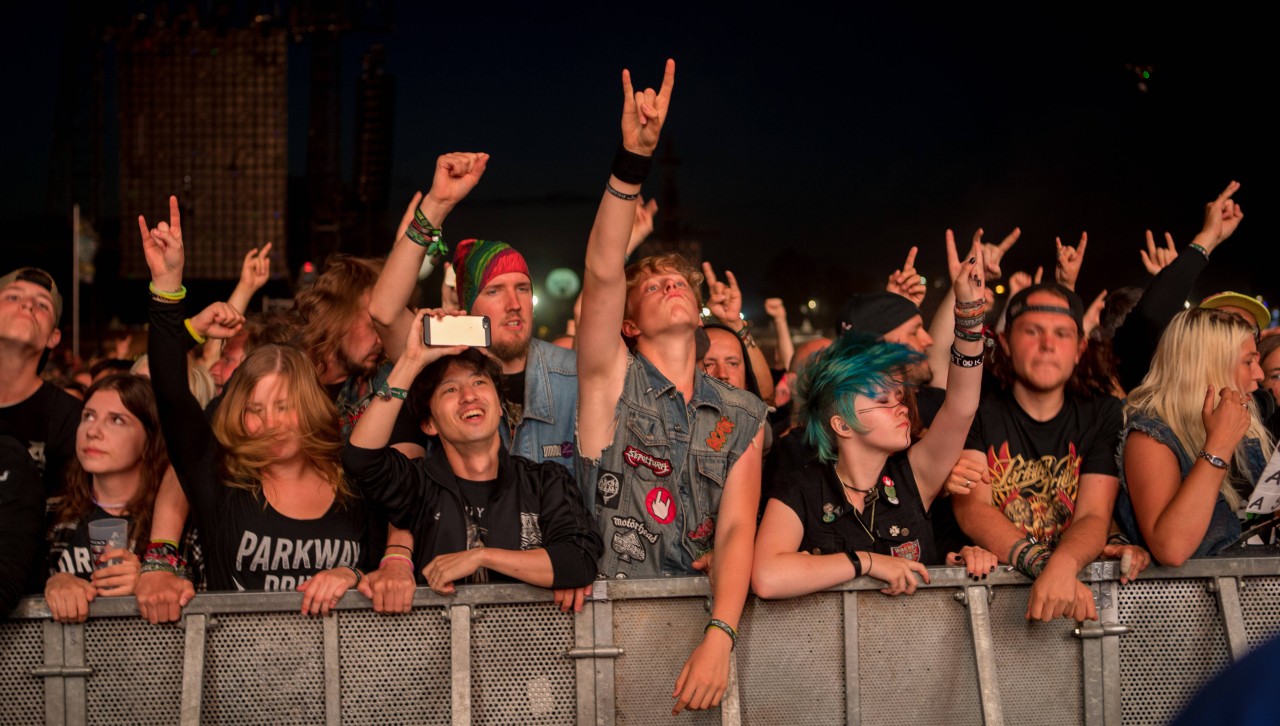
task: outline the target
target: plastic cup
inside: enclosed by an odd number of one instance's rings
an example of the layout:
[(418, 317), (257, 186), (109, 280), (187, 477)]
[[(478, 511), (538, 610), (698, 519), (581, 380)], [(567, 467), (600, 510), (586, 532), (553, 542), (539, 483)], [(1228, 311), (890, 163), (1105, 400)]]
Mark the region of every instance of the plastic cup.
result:
[(88, 522), (88, 532), (91, 557), (95, 571), (110, 565), (118, 564), (123, 560), (113, 559), (104, 563), (99, 561), (102, 554), (109, 549), (118, 549), (127, 547), (127, 539), (128, 521), (121, 518), (104, 518)]

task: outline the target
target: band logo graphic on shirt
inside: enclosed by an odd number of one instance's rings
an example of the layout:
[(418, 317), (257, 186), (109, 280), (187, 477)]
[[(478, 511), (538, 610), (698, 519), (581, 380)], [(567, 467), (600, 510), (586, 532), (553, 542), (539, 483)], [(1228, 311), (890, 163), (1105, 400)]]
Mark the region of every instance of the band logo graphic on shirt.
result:
[(720, 452), (727, 440), (727, 436), (735, 429), (735, 423), (726, 416), (722, 416), (716, 425), (714, 430), (706, 440), (706, 443), (712, 450)]
[(987, 450), (988, 465), (992, 480), (992, 503), (1016, 526), (1025, 534), (1030, 535), (1051, 546), (1055, 544), (1072, 521), (1078, 492), (1081, 460), (1074, 443), (1069, 443), (1067, 456), (1059, 458), (1051, 455), (1030, 459), (1011, 454), (1007, 440), (997, 449), (993, 446)]
[(646, 553), (640, 539), (635, 531), (613, 533), (611, 547), (623, 562), (644, 562), (646, 558)]
[(624, 451), (624, 461), (635, 469), (642, 465), (649, 469), (658, 477), (666, 477), (672, 473), (672, 466), (670, 460), (660, 458), (629, 445)]
[(611, 520), (614, 526), (620, 528), (630, 530), (647, 540), (651, 544), (656, 544), (660, 537), (660, 533), (654, 533), (647, 529), (643, 522), (633, 517), (612, 516)]
[(521, 523), (520, 546), (522, 550), (534, 549), (542, 546), (542, 535), (538, 520), (538, 513), (521, 512), (520, 517)]
[(242, 534), (236, 557), (235, 571), (263, 572), (295, 570), (324, 570), (340, 566), (355, 565), (359, 563), (361, 546), (360, 542), (341, 539), (291, 539), (266, 535), (259, 537), (255, 532), (245, 530)]
[(620, 475), (616, 473), (602, 470), (598, 477), (596, 491), (598, 505), (605, 508), (617, 509), (619, 501), (620, 483)]
[(920, 541), (916, 539), (898, 546), (891, 547), (891, 552), (892, 556), (918, 562), (920, 561), (921, 553)]
[(673, 521), (676, 515), (676, 505), (669, 490), (662, 487), (655, 487), (648, 492), (646, 499), (646, 508), (650, 516), (657, 522), (664, 525), (669, 524)]

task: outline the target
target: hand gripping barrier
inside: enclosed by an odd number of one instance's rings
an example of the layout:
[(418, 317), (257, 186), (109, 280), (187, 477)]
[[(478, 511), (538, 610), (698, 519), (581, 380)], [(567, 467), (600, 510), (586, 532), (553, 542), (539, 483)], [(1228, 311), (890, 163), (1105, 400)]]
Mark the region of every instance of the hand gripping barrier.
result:
[[(152, 626), (139, 619), (133, 598), (101, 598), (93, 603), (88, 623), (54, 624), (40, 598), (27, 598), (0, 628), (0, 724), (388, 724), (594, 724), (669, 723), (674, 680), (707, 621), (708, 582), (702, 577), (599, 582), (581, 614), (563, 614), (550, 605), (547, 590), (505, 585), (462, 587), (450, 598), (419, 589), (411, 615), (374, 614), (363, 596), (348, 592), (334, 616), (312, 619), (299, 614), (300, 594), (201, 594), (186, 608), (182, 623)], [(978, 583), (956, 567), (931, 570), (932, 582), (909, 597), (886, 598), (875, 579), (862, 578), (814, 595), (787, 601), (748, 600), (728, 691), (720, 709), (683, 715), (673, 721), (704, 724), (882, 723), (1095, 724), (1165, 723), (1211, 675), (1280, 630), (1280, 557), (1194, 560), (1181, 568), (1151, 568), (1136, 582), (1120, 587), (1116, 562), (1096, 562), (1080, 574), (1099, 602), (1099, 622), (1028, 623), (1024, 617), (1030, 583), (1005, 567)]]

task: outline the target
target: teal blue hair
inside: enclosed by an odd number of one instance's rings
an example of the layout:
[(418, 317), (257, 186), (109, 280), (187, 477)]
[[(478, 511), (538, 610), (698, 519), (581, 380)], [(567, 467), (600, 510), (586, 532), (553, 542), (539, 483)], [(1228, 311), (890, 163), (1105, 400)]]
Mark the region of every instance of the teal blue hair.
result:
[(806, 443), (817, 450), (822, 461), (833, 462), (837, 457), (836, 440), (829, 423), (831, 416), (840, 415), (856, 432), (865, 433), (866, 429), (859, 421), (855, 412), (854, 401), (856, 396), (875, 397), (883, 390), (895, 386), (907, 367), (919, 361), (923, 356), (904, 345), (888, 343), (871, 336), (846, 331), (833, 345), (813, 357), (802, 373), (799, 382), (799, 398), (804, 401), (800, 420), (805, 428)]

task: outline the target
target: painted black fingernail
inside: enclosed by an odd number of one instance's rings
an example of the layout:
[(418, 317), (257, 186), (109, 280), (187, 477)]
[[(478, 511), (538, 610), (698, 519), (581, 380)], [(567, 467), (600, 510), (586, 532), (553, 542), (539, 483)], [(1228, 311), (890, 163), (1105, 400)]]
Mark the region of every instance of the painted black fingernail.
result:
[(971, 256), (968, 260), (968, 263), (971, 264), (975, 262), (976, 258), (976, 257)]

